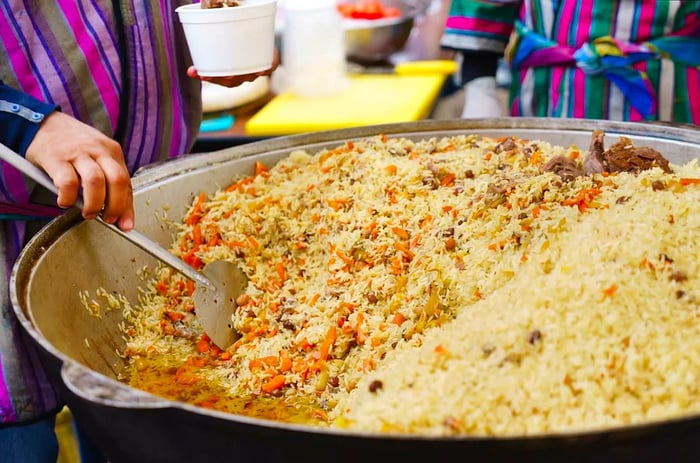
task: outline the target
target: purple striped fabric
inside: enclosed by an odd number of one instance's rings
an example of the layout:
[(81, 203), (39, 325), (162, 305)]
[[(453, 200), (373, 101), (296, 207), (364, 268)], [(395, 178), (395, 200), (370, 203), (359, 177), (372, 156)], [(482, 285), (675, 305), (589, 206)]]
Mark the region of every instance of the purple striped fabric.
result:
[[(128, 168), (132, 174), (142, 166), (186, 153), (192, 145), (201, 117), (200, 83), (185, 76), (186, 67), (191, 63), (183, 32), (175, 12), (176, 6), (190, 2), (179, 0), (126, 0), (119, 2), (108, 0), (0, 0), (0, 77), (4, 82), (41, 100), (58, 104), (64, 112), (92, 125), (109, 136), (117, 136), (123, 148)], [(60, 405), (39, 364), (33, 349), (22, 337), (9, 304), (6, 284), (0, 294), (3, 313), (0, 322), (0, 424), (30, 420)], [(4, 164), (0, 168), (0, 203), (27, 204), (32, 188), (14, 168)], [(0, 223), (0, 243), (5, 256), (5, 281), (25, 239), (25, 223), (6, 221)], [(123, 23), (120, 29), (113, 5), (118, 3)], [(126, 46), (120, 51), (120, 36)]]
[[(441, 44), (452, 48), (472, 51), (476, 50), (505, 51), (515, 22), (519, 21), (528, 29), (564, 48), (577, 49), (597, 38), (610, 35), (621, 43), (640, 44), (681, 31), (685, 28), (700, 27), (700, 0), (622, 0), (610, 1), (588, 0), (452, 0)], [(511, 93), (511, 114), (517, 116), (566, 117), (640, 121), (645, 119), (609, 80), (599, 75), (587, 75), (584, 70), (571, 66), (527, 67), (515, 70)], [(665, 64), (657, 59), (636, 63), (633, 67), (649, 76), (655, 95), (666, 95), (666, 101), (658, 101), (658, 111), (652, 118), (700, 125), (700, 70), (678, 62)], [(662, 88), (672, 88), (673, 92), (661, 92)], [(700, 41), (700, 36), (684, 33)]]

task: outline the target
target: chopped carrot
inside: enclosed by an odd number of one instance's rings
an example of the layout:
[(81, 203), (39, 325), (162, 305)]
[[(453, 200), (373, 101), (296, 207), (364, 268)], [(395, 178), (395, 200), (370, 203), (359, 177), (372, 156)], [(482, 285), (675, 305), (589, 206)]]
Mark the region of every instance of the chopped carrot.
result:
[(185, 224), (189, 225), (193, 225), (199, 222), (202, 216), (203, 211), (202, 210), (203, 203), (206, 201), (206, 193), (202, 192), (198, 197), (195, 203), (189, 216), (185, 220)]
[(404, 262), (399, 256), (395, 255), (390, 258), (391, 266), (389, 270), (392, 274), (397, 275), (402, 273), (404, 269)]
[(343, 301), (339, 303), (339, 308), (345, 310), (350, 313), (354, 312), (356, 306), (357, 305), (346, 301)]
[(321, 295), (319, 294), (321, 293), (316, 293), (309, 302), (310, 305), (314, 305), (319, 299)]
[(168, 320), (161, 319), (159, 323), (160, 327), (164, 334), (169, 335), (173, 335), (175, 332), (174, 328), (171, 322), (167, 321)]
[(356, 329), (349, 324), (350, 323), (345, 323), (342, 328), (341, 330), (343, 334), (350, 334), (354, 332), (355, 330)]
[(211, 344), (209, 353), (210, 357), (215, 358), (216, 358), (220, 355), (222, 351), (219, 347), (215, 345), (212, 345)]
[(280, 352), (280, 362), (279, 371), (283, 373), (288, 371), (292, 369), (293, 364), (288, 352), (284, 350)]
[(501, 240), (501, 241), (494, 243), (489, 244), (488, 247), (489, 250), (494, 251), (505, 249), (504, 248), (507, 243), (507, 240)]
[(320, 155), (319, 160), (319, 164), (323, 164), (328, 158), (335, 154), (338, 154), (334, 151), (336, 150), (329, 150)]
[(415, 235), (411, 240), (409, 244), (409, 248), (414, 248), (419, 245), (421, 241), (421, 236), (419, 235)]
[(655, 266), (649, 261), (645, 258), (644, 258), (641, 263), (640, 265), (649, 269), (650, 270), (654, 270), (655, 268)]
[(351, 266), (354, 264), (354, 260), (338, 250), (336, 250), (335, 253), (338, 257), (346, 263), (346, 265)]
[[(356, 329), (358, 340), (357, 338), (358, 343), (362, 344), (364, 341), (365, 337), (362, 333), (362, 326), (364, 319), (364, 315), (361, 311), (357, 313), (356, 322)], [(360, 337), (362, 338), (362, 342), (360, 342)]]
[(327, 414), (323, 411), (319, 409), (314, 409), (312, 412), (313, 416), (321, 420), (325, 421), (329, 421), (329, 418)]
[(277, 274), (283, 284), (287, 279), (287, 274), (285, 268), (284, 263), (280, 262), (278, 262), (275, 267)]
[(404, 240), (405, 240), (409, 239), (409, 236), (408, 232), (404, 229), (400, 227), (392, 227), (392, 231), (400, 238)]
[(442, 186), (450, 186), (454, 185), (454, 181), (456, 177), (455, 173), (450, 172), (445, 175), (440, 182)]
[(376, 239), (378, 235), (377, 224), (377, 222), (373, 221), (363, 227), (362, 232), (365, 237), (371, 239)]
[(312, 349), (313, 348), (313, 344), (309, 343), (309, 342), (305, 337), (299, 342), (299, 346), (305, 351), (308, 351)]
[(249, 360), (248, 364), (248, 368), (251, 370), (253, 370), (257, 368), (262, 368), (263, 366), (261, 359), (257, 358), (255, 359), (253, 359)]
[(330, 350), (336, 339), (337, 331), (336, 326), (331, 326), (329, 329), (327, 334), (323, 342), (320, 347), (320, 358), (323, 360), (327, 360)]
[(286, 379), (284, 375), (276, 375), (263, 384), (262, 387), (263, 392), (270, 393), (281, 388), (285, 385)]
[(612, 285), (608, 287), (603, 290), (603, 296), (606, 297), (613, 297), (617, 289), (617, 285), (613, 284)]
[(160, 281), (156, 284), (156, 288), (159, 293), (163, 295), (164, 295), (168, 293), (168, 288), (165, 282), (161, 281)]
[(232, 248), (241, 248), (246, 246), (246, 242), (245, 242), (241, 240), (234, 240), (236, 239), (226, 242), (226, 245)]
[(686, 186), (694, 184), (696, 185), (700, 185), (700, 178), (680, 178), (679, 182), (680, 182), (681, 185)]
[(275, 366), (279, 363), (279, 359), (278, 356), (271, 356), (261, 357), (260, 360), (262, 363), (268, 366)]
[(255, 175), (259, 175), (265, 172), (269, 171), (268, 167), (263, 164), (262, 162), (256, 160), (255, 165)]
[(195, 255), (195, 250), (190, 251), (184, 255), (182, 259), (188, 264), (197, 269), (201, 268), (202, 264), (202, 263), (199, 257)]
[(226, 192), (232, 192), (237, 190), (242, 191), (243, 187), (251, 183), (255, 180), (255, 177), (251, 176), (252, 177), (247, 177), (243, 179), (242, 179), (226, 188)]
[(172, 321), (175, 322), (183, 320), (185, 318), (185, 314), (181, 312), (177, 312), (168, 310), (165, 313), (168, 318)]
[(595, 197), (602, 193), (602, 190), (595, 188), (587, 188), (579, 191), (575, 197), (563, 200), (562, 204), (566, 206), (577, 206), (580, 212), (584, 212), (587, 210), (590, 203)]
[(194, 224), (193, 229), (193, 240), (195, 247), (196, 247), (200, 246), (203, 242), (202, 237), (202, 233), (201, 228), (198, 224)]
[(395, 312), (393, 317), (392, 319), (392, 323), (397, 325), (399, 326), (407, 319), (399, 312)]
[(404, 242), (397, 242), (394, 244), (394, 248), (399, 251), (403, 252), (409, 261), (413, 259), (415, 255)]
[(393, 164), (392, 164), (385, 167), (385, 172), (389, 175), (395, 175), (397, 172), (397, 166)]
[(338, 211), (350, 204), (351, 200), (348, 198), (339, 198), (335, 199), (327, 199), (325, 203), (335, 211)]
[(444, 355), (449, 353), (449, 351), (441, 344), (440, 344), (435, 347), (435, 352), (441, 355)]
[(196, 350), (200, 353), (205, 353), (209, 352), (210, 348), (210, 344), (208, 339), (201, 338), (197, 343), (196, 346)]

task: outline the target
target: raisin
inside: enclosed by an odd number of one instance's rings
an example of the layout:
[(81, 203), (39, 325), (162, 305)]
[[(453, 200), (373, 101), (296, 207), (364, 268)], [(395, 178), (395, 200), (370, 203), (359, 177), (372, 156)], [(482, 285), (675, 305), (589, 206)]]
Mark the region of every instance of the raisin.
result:
[(529, 343), (533, 345), (540, 341), (542, 337), (542, 335), (540, 331), (536, 329), (529, 333), (528, 338), (527, 338)]
[(373, 380), (369, 385), (369, 390), (371, 393), (375, 393), (379, 390), (383, 388), (383, 383), (379, 380)]

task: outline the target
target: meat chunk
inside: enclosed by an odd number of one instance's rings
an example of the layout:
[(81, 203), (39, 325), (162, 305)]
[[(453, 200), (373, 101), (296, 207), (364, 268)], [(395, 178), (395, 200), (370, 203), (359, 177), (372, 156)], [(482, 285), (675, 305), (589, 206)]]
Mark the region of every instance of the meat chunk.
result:
[(604, 156), (607, 163), (609, 172), (629, 172), (636, 173), (656, 167), (660, 167), (665, 173), (670, 173), (669, 162), (657, 151), (649, 147), (635, 147), (629, 138), (621, 136), (619, 140), (605, 151)]
[(497, 145), (493, 150), (497, 153), (510, 151), (516, 149), (518, 146), (516, 142), (514, 141), (512, 137), (510, 137), (505, 140)]
[(583, 171), (579, 168), (574, 160), (564, 156), (558, 156), (549, 160), (542, 168), (544, 172), (552, 172), (556, 174), (564, 181), (569, 181), (573, 180), (577, 177), (583, 175)]
[(604, 172), (625, 172), (636, 173), (656, 167), (660, 167), (666, 174), (671, 172), (668, 161), (657, 151), (650, 147), (635, 147), (632, 140), (622, 135), (618, 141), (605, 150), (604, 143), (604, 132), (596, 130), (593, 135), (590, 147), (583, 164), (585, 175)]
[(589, 150), (583, 162), (584, 172), (587, 175), (603, 172), (605, 170), (604, 163), (604, 139), (605, 133), (600, 130), (595, 130), (592, 135), (592, 138)]

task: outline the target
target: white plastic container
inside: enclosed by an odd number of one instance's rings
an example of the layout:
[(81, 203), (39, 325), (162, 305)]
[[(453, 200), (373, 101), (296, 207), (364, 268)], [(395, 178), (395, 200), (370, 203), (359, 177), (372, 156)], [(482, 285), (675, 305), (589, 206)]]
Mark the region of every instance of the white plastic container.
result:
[(344, 89), (348, 83), (346, 71), (345, 36), (341, 17), (337, 9), (336, 0), (284, 0), (283, 6), (284, 20), (282, 36), (282, 55), (281, 62), (284, 69), (285, 88), (301, 97), (317, 97), (330, 95)]
[(212, 77), (248, 74), (266, 70), (272, 67), (274, 53), (276, 0), (245, 0), (240, 6), (208, 9), (202, 9), (199, 3), (177, 7), (176, 11), (182, 24), (192, 59), (199, 75)]

